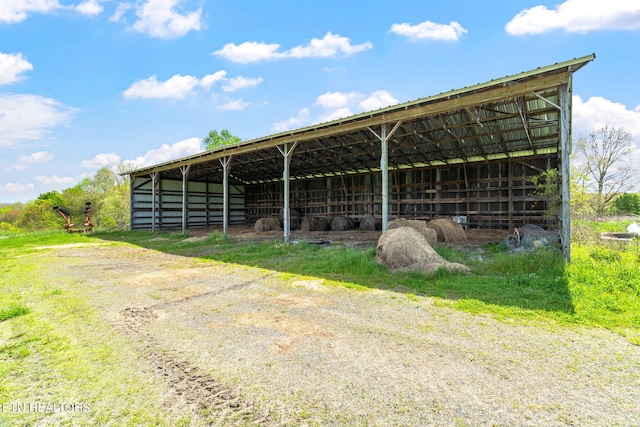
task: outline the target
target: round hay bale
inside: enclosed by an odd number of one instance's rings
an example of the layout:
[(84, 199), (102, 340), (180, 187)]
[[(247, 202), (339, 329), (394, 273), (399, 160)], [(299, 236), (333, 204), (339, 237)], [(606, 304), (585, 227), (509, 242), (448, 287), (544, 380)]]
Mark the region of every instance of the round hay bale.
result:
[(461, 225), (449, 218), (438, 218), (440, 219), (431, 220), (425, 226), (432, 229), (436, 232), (438, 242), (452, 243), (457, 242), (467, 242), (467, 237), (465, 232)]
[[(290, 214), (290, 218), (300, 217), (301, 215), (299, 211), (295, 209), (291, 209), (291, 207), (289, 210)], [(281, 208), (280, 211), (280, 217), (283, 218), (284, 216), (284, 208)]]
[[(301, 218), (299, 217), (290, 217), (290, 230), (295, 230), (300, 229), (301, 222)], [(284, 229), (284, 219), (285, 218), (282, 217), (278, 218), (278, 219), (281, 229)]]
[(423, 235), (427, 242), (432, 248), (437, 246), (437, 234), (435, 230), (427, 227), (426, 221), (416, 220), (410, 220), (403, 218), (398, 218), (388, 223), (388, 229), (393, 229), (403, 227), (409, 227), (414, 229), (419, 232)]
[(332, 231), (343, 231), (350, 230), (354, 229), (355, 224), (353, 220), (349, 218), (342, 216), (337, 216), (332, 219), (330, 226)]
[(401, 271), (421, 271), (427, 274), (432, 274), (440, 268), (444, 268), (453, 272), (470, 273), (469, 268), (461, 264), (448, 262), (439, 255), (427, 242), (421, 233), (414, 229), (409, 227), (398, 227), (400, 228), (391, 229), (382, 234), (378, 241), (376, 260), (381, 263), (387, 266), (392, 270)]
[(363, 231), (374, 231), (382, 229), (382, 220), (371, 215), (366, 215), (361, 219), (359, 229)]
[(312, 216), (310, 217), (303, 217), (301, 221), (300, 229), (304, 231), (329, 231), (331, 223), (329, 219), (325, 217)]
[(274, 217), (270, 217), (268, 218), (261, 218), (257, 220), (254, 226), (255, 232), (263, 232), (277, 230), (281, 230), (279, 219)]
[(299, 216), (292, 216), (290, 219), (290, 229), (292, 230), (296, 230), (300, 229), (301, 223), (301, 217)]

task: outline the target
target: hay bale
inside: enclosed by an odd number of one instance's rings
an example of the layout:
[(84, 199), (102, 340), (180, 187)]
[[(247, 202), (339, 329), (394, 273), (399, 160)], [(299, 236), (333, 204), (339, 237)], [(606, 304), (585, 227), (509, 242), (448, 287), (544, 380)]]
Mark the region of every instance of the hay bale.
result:
[[(291, 207), (289, 210), (290, 214), (290, 218), (300, 217), (301, 215), (299, 211), (295, 209), (291, 209)], [(280, 211), (280, 217), (283, 218), (284, 216), (284, 208), (281, 208)]]
[[(301, 218), (299, 217), (290, 217), (290, 230), (296, 230), (300, 229), (301, 222)], [(284, 218), (280, 217), (279, 220), (280, 227), (284, 230)]]
[(437, 246), (437, 234), (435, 230), (427, 227), (427, 223), (425, 221), (417, 220), (410, 220), (403, 218), (398, 218), (388, 223), (388, 229), (393, 229), (403, 227), (409, 227), (414, 229), (419, 232), (423, 235), (427, 242), (432, 248)]
[(465, 232), (461, 225), (449, 218), (440, 218), (428, 222), (426, 226), (436, 231), (438, 242), (452, 243), (457, 242), (467, 242), (467, 237)]
[(399, 271), (420, 271), (431, 275), (441, 267), (453, 272), (470, 273), (469, 267), (461, 264), (448, 262), (439, 255), (427, 242), (423, 235), (418, 231), (409, 227), (402, 227), (389, 230), (382, 234), (378, 241), (376, 260), (385, 265), (392, 270)]
[(280, 223), (278, 218), (272, 217), (266, 218), (261, 218), (257, 220), (254, 226), (255, 232), (263, 232), (277, 230), (281, 230)]
[(326, 217), (314, 216), (309, 217), (303, 217), (301, 221), (300, 229), (304, 231), (327, 231), (330, 229), (331, 221)]
[(300, 216), (292, 216), (290, 219), (290, 229), (292, 230), (296, 230), (300, 229), (302, 220)]
[(377, 218), (372, 215), (366, 215), (361, 219), (359, 229), (363, 231), (374, 231), (382, 229), (382, 222), (381, 218)]
[(332, 219), (330, 227), (332, 231), (343, 231), (350, 230), (354, 229), (355, 225), (354, 221), (352, 219), (342, 216), (337, 216)]

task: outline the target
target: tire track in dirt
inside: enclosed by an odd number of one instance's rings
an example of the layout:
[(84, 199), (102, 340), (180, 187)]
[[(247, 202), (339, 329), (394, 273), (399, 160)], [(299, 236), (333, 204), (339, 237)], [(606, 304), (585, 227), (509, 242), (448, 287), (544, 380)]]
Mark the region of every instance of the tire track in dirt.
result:
[[(183, 298), (175, 300), (154, 304), (146, 308), (151, 310), (170, 307), (176, 306), (183, 303), (192, 301), (200, 298), (219, 295), (227, 292), (239, 290), (243, 288), (247, 287), (256, 282), (256, 278), (251, 280), (247, 281), (227, 287), (206, 292), (200, 293)], [(276, 273), (273, 273), (258, 277), (258, 281), (274, 275)]]
[(188, 406), (210, 420), (214, 420), (211, 425), (244, 425), (274, 425), (274, 420), (269, 410), (262, 410), (253, 403), (246, 401), (235, 391), (220, 384), (217, 380), (186, 361), (180, 359), (175, 352), (162, 348), (161, 344), (150, 334), (143, 330), (144, 325), (159, 318), (154, 309), (170, 307), (198, 298), (215, 295), (244, 288), (255, 283), (255, 279), (220, 289), (191, 296), (177, 300), (157, 304), (147, 307), (126, 307), (120, 311), (124, 322), (123, 327), (126, 334), (135, 336), (141, 340), (140, 354), (148, 360), (154, 372), (160, 376), (171, 388), (177, 397), (183, 399)]

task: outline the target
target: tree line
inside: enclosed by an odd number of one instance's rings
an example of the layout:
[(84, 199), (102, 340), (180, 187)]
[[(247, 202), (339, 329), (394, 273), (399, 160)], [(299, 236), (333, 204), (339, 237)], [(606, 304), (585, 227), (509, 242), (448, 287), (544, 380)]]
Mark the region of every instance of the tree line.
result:
[[(605, 126), (590, 133), (587, 138), (581, 138), (576, 142), (571, 175), (571, 208), (574, 215), (636, 214), (640, 216), (640, 195), (631, 191), (640, 184), (638, 177), (640, 170), (627, 160), (635, 148), (631, 135), (623, 129)], [(83, 208), (88, 201), (92, 204), (92, 220), (98, 230), (128, 229), (130, 225), (130, 182), (127, 176), (120, 174), (132, 169), (131, 165), (121, 164), (117, 173), (105, 167), (97, 171), (93, 177), (86, 178), (76, 185), (60, 192), (53, 190), (39, 195), (37, 199), (30, 202), (0, 205), (0, 231), (32, 231), (63, 228), (64, 221), (53, 207), (62, 207), (72, 214), (74, 221), (81, 222), (83, 218)], [(226, 128), (220, 132), (213, 130), (202, 140), (207, 150), (239, 143), (242, 139), (231, 134)], [(539, 189), (547, 195), (557, 191), (558, 172), (548, 171), (534, 180)]]
[[(84, 207), (87, 202), (91, 202), (91, 218), (96, 227), (103, 230), (122, 229), (129, 229), (130, 219), (130, 198), (129, 194), (130, 186), (128, 176), (121, 176), (105, 166), (96, 172), (93, 177), (84, 179), (76, 185), (60, 192), (55, 190), (40, 194), (36, 199), (25, 203), (6, 204), (0, 207), (0, 231), (33, 231), (55, 229), (63, 229), (65, 222), (55, 208), (59, 207), (70, 213), (73, 221), (82, 224), (84, 217)], [(119, 166), (123, 169), (124, 165)]]

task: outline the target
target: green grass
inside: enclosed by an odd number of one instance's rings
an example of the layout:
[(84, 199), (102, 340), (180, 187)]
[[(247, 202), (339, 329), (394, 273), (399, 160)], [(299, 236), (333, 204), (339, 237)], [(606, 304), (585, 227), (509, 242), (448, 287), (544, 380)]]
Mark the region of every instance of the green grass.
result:
[[(33, 401), (84, 402), (91, 408), (90, 412), (69, 415), (61, 420), (50, 418), (49, 424), (98, 425), (111, 421), (115, 425), (158, 425), (189, 424), (189, 420), (162, 412), (162, 388), (152, 377), (135, 368), (144, 364), (129, 337), (117, 332), (87, 301), (81, 283), (52, 282), (46, 268), (58, 261), (50, 252), (39, 250), (39, 246), (76, 243), (129, 244), (183, 256), (259, 267), (275, 271), (284, 279), (299, 276), (323, 278), (326, 284), (362, 290), (383, 288), (408, 301), (433, 296), (436, 305), (493, 317), (506, 322), (518, 322), (552, 328), (573, 327), (605, 328), (625, 336), (631, 343), (640, 344), (640, 252), (637, 242), (615, 243), (601, 241), (597, 237), (601, 231), (622, 231), (628, 224), (612, 223), (608, 225), (577, 223), (583, 238), (572, 246), (572, 263), (566, 266), (560, 252), (549, 248), (527, 253), (510, 253), (503, 244), (492, 244), (473, 250), (459, 250), (440, 246), (437, 251), (448, 260), (467, 264), (473, 273), (464, 275), (439, 271), (430, 277), (420, 273), (392, 273), (375, 261), (375, 248), (357, 249), (337, 245), (285, 244), (278, 242), (236, 242), (215, 234), (201, 242), (184, 242), (186, 236), (177, 233), (121, 232), (88, 235), (53, 232), (14, 234), (0, 240), (0, 402), (29, 402)], [(0, 422), (26, 426), (53, 416), (34, 413), (0, 413)]]
[[(39, 246), (63, 244), (97, 242), (95, 237), (54, 232), (46, 233), (16, 234), (0, 240), (0, 355), (0, 403), (4, 403), (4, 409), (0, 414), (0, 425), (22, 426), (41, 425), (116, 425), (129, 426), (150, 425), (169, 426), (181, 424), (189, 426), (189, 420), (178, 414), (168, 414), (163, 409), (163, 386), (145, 371), (147, 364), (136, 351), (134, 342), (114, 329), (88, 302), (81, 283), (57, 280), (46, 271), (59, 260), (51, 252), (35, 249)], [(17, 405), (28, 408), (28, 404), (75, 404), (80, 410), (66, 413), (22, 410)], [(17, 410), (11, 410), (12, 403)]]
[(183, 242), (185, 236), (174, 233), (160, 233), (138, 232), (101, 236), (108, 239), (125, 241), (145, 247), (175, 254), (259, 267), (288, 274), (320, 277), (336, 285), (362, 289), (376, 288), (401, 292), (408, 295), (436, 297), (438, 305), (491, 316), (507, 321), (536, 322), (551, 325), (602, 327), (624, 335), (633, 343), (640, 344), (640, 298), (638, 281), (640, 277), (638, 246), (636, 242), (606, 245), (599, 237), (601, 231), (623, 231), (630, 222), (589, 223), (579, 222), (574, 223), (584, 239), (573, 246), (571, 263), (566, 266), (560, 251), (549, 248), (523, 253), (510, 253), (504, 243), (486, 245), (480, 250), (470, 251), (438, 246), (437, 250), (446, 260), (467, 264), (473, 274), (463, 275), (439, 271), (430, 277), (420, 273), (392, 273), (375, 261), (375, 248), (365, 249), (307, 244), (287, 245), (277, 241), (253, 243), (226, 241), (219, 235), (214, 235), (204, 242)]
[(2, 322), (9, 319), (27, 314), (31, 311), (28, 307), (21, 304), (11, 304), (8, 308), (4, 309), (0, 309), (0, 322)]

